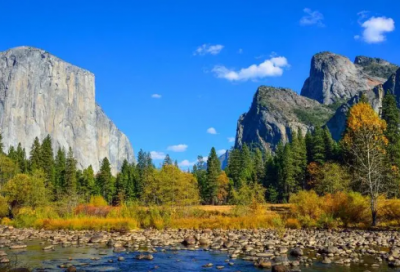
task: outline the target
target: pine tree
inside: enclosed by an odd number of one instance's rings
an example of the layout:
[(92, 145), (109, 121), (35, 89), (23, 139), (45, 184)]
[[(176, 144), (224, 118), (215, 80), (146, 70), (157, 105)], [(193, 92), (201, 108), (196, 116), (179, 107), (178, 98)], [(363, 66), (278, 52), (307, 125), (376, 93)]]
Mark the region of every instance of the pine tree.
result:
[(323, 130), (323, 134), (325, 147), (325, 157), (327, 161), (332, 160), (334, 160), (336, 156), (336, 152), (337, 146), (336, 148), (336, 143), (332, 138), (332, 136), (328, 128), (325, 126)]
[(245, 143), (244, 143), (241, 150), (241, 169), (240, 171), (241, 175), (240, 176), (242, 181), (249, 183), (252, 179), (253, 170), (252, 155), (250, 150), (247, 144)]
[(138, 177), (137, 179), (135, 193), (137, 198), (141, 198), (146, 182), (148, 181), (151, 176), (154, 169), (150, 153), (146, 153), (141, 149), (138, 154), (138, 162), (136, 166)]
[(394, 166), (396, 166), (400, 171), (400, 135), (399, 131), (400, 119), (399, 111), (396, 104), (396, 97), (392, 94), (388, 93), (385, 96), (382, 103), (382, 119), (386, 121), (387, 127), (386, 132), (385, 130), (385, 135), (389, 142), (386, 148), (387, 152), (388, 161)]
[(298, 187), (295, 180), (295, 168), (293, 162), (293, 154), (291, 150), (291, 146), (287, 143), (284, 148), (282, 164), (281, 173), (282, 177), (283, 197), (286, 202), (288, 202), (290, 193), (297, 192), (299, 188)]
[(298, 134), (294, 132), (292, 133), (291, 152), (293, 164), (293, 177), (296, 184), (294, 186), (293, 193), (294, 192), (301, 188), (304, 188), (305, 182), (306, 167), (307, 161), (306, 151), (306, 147), (304, 139), (303, 139), (301, 131), (299, 130)]
[(77, 184), (76, 173), (76, 165), (77, 163), (75, 158), (74, 157), (73, 152), (71, 147), (70, 146), (66, 160), (65, 171), (65, 185), (64, 190), (67, 195), (72, 196), (76, 195)]
[(41, 146), (38, 137), (35, 137), (34, 142), (31, 149), (30, 154), (30, 163), (29, 167), (32, 174), (35, 170), (40, 169), (41, 163)]
[(19, 166), (21, 174), (22, 173), (27, 173), (28, 168), (27, 166), (26, 153), (24, 147), (23, 149), (21, 143), (19, 143), (17, 147), (16, 155), (17, 159), (18, 166)]
[(163, 166), (168, 165), (173, 165), (173, 162), (169, 155), (170, 154), (166, 154), (166, 155), (163, 162)]
[(192, 173), (196, 178), (198, 182), (199, 191), (201, 200), (205, 203), (207, 200), (207, 187), (208, 189), (207, 182), (207, 173), (203, 156), (198, 156), (198, 158), (197, 163), (193, 166), (193, 170)]
[(306, 134), (305, 139), (306, 150), (307, 156), (307, 164), (313, 162), (312, 150), (313, 148), (313, 135), (312, 135), (309, 130)]
[(230, 151), (230, 155), (228, 159), (228, 165), (226, 169), (225, 170), (229, 178), (233, 181), (233, 185), (235, 189), (239, 189), (240, 188), (242, 184), (241, 177), (241, 151), (238, 149), (233, 149)]
[(40, 166), (43, 170), (45, 174), (46, 178), (46, 186), (50, 186), (48, 185), (51, 184), (51, 186), (55, 186), (55, 174), (54, 159), (54, 155), (52, 147), (52, 143), (50, 135), (46, 135), (48, 136), (43, 140), (41, 147), (41, 157), (40, 155), (41, 162)]
[(4, 145), (2, 139), (2, 135), (0, 132), (0, 154), (4, 154), (3, 148), (4, 150)]
[(382, 119), (386, 121), (387, 127), (384, 133), (388, 141), (386, 148), (386, 154), (385, 158), (387, 171), (386, 178), (388, 181), (388, 186), (393, 187), (389, 191), (389, 196), (397, 197), (399, 193), (400, 177), (400, 135), (399, 131), (400, 119), (400, 114), (396, 104), (396, 98), (392, 93), (387, 93), (384, 98), (382, 104)]
[(212, 204), (216, 203), (216, 198), (218, 191), (218, 178), (221, 172), (221, 164), (217, 155), (215, 148), (213, 147), (209, 155), (207, 163), (207, 199), (208, 203), (212, 203)]
[(91, 196), (98, 194), (98, 192), (96, 187), (96, 183), (94, 174), (94, 170), (90, 164), (89, 167), (83, 170), (81, 177), (79, 180), (80, 188), (80, 192), (83, 196), (87, 202), (89, 201)]
[(66, 162), (67, 158), (66, 157), (66, 153), (64, 148), (59, 148), (56, 155), (55, 162), (55, 190), (57, 195), (58, 195), (63, 191), (66, 186), (65, 178), (66, 170)]
[(253, 165), (254, 173), (253, 177), (254, 176), (253, 180), (258, 183), (260, 183), (262, 184), (265, 177), (265, 166), (262, 153), (259, 148), (256, 148), (254, 156)]
[(12, 146), (10, 146), (8, 153), (7, 157), (8, 156), (11, 159), (16, 162), (17, 160), (17, 154), (15, 148)]
[(109, 204), (111, 204), (113, 200), (115, 190), (115, 186), (112, 174), (111, 173), (111, 166), (109, 161), (107, 157), (105, 157), (102, 162), (99, 173), (97, 178), (100, 190), (102, 195), (106, 200)]
[(311, 149), (312, 161), (316, 162), (322, 165), (325, 161), (326, 159), (325, 154), (326, 152), (324, 138), (324, 132), (320, 127), (316, 127), (313, 134), (313, 140)]

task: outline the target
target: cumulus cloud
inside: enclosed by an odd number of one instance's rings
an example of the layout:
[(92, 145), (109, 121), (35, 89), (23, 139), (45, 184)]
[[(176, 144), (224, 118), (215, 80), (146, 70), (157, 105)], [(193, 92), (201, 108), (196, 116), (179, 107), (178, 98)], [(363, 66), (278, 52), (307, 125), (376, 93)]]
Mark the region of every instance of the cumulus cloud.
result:
[(176, 145), (168, 146), (167, 150), (175, 152), (183, 152), (187, 150), (188, 146), (189, 145), (183, 144), (180, 144)]
[[(367, 20), (363, 22), (360, 22), (361, 27), (364, 29), (361, 35), (354, 36), (355, 40), (360, 39), (367, 43), (380, 43), (386, 40), (386, 34), (391, 32), (395, 30), (395, 23), (392, 18), (382, 17), (372, 17)], [(365, 12), (357, 13), (361, 18), (365, 18)]]
[(163, 160), (165, 157), (166, 156), (165, 153), (162, 152), (152, 151), (151, 150), (150, 155), (153, 160)]
[(221, 52), (224, 47), (224, 46), (219, 44), (213, 45), (208, 44), (204, 44), (200, 46), (194, 51), (193, 55), (199, 55), (201, 56), (209, 54), (213, 55), (217, 55)]
[(157, 94), (152, 94), (151, 97), (156, 99), (160, 99), (162, 96), (163, 95)]
[(229, 143), (231, 143), (235, 142), (235, 137), (229, 137), (227, 138)]
[(283, 68), (289, 67), (289, 63), (285, 57), (273, 57), (266, 60), (260, 64), (254, 64), (246, 68), (243, 68), (238, 71), (226, 68), (225, 66), (215, 66), (212, 70), (217, 77), (220, 78), (226, 79), (230, 81), (243, 81), (259, 79), (267, 77), (272, 77), (281, 76), (283, 73)]
[(304, 8), (303, 11), (305, 14), (300, 20), (300, 25), (305, 26), (316, 25), (320, 27), (324, 27), (323, 21), (324, 17), (323, 14), (318, 11), (314, 11), (308, 8)]
[(179, 163), (177, 164), (181, 167), (190, 167), (194, 165), (197, 161), (194, 161), (192, 162), (188, 160), (184, 160)]
[(220, 149), (222, 150), (218, 150), (217, 153), (219, 156), (220, 156), (226, 153), (226, 150), (224, 149)]
[(211, 127), (207, 129), (207, 133), (211, 134), (215, 134), (213, 135), (217, 134), (217, 132), (215, 128)]

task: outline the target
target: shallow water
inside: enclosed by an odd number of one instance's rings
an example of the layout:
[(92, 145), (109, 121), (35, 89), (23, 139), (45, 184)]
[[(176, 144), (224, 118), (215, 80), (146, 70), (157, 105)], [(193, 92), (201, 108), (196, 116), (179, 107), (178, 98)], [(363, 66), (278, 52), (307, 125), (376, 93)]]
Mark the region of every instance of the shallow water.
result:
[[(218, 271), (216, 266), (224, 266), (223, 271), (230, 271), (228, 272), (240, 271), (244, 272), (251, 271), (271, 271), (255, 268), (252, 262), (245, 261), (238, 259), (229, 261), (235, 263), (231, 267), (227, 262), (227, 253), (214, 251), (192, 250), (173, 251), (168, 249), (164, 252), (160, 252), (152, 253), (154, 260), (138, 260), (134, 257), (140, 253), (136, 252), (113, 253), (112, 249), (104, 247), (95, 248), (93, 247), (79, 247), (73, 246), (64, 248), (60, 246), (55, 246), (55, 251), (43, 251), (41, 246), (38, 241), (30, 241), (27, 250), (19, 251), (5, 249), (12, 264), (17, 263), (19, 267), (26, 267), (35, 268), (35, 271), (63, 271), (58, 266), (62, 264), (70, 264), (76, 266), (79, 271), (122, 271), (126, 272), (141, 271), (195, 272), (202, 271)], [(380, 268), (374, 269), (369, 266), (359, 265), (353, 265), (349, 267), (332, 264), (326, 265), (316, 261), (312, 267), (300, 266), (301, 271), (306, 272), (363, 272), (367, 270), (373, 271), (392, 272), (400, 271), (400, 269), (390, 269), (385, 262)], [(213, 263), (213, 268), (203, 268), (202, 266), (208, 263)], [(124, 256), (125, 260), (120, 262), (116, 259), (120, 256)], [(370, 265), (374, 260), (370, 258), (365, 260)], [(99, 255), (99, 251), (107, 254), (105, 255)], [(101, 258), (98, 260), (91, 260), (91, 258)], [(108, 262), (113, 259), (113, 263)]]

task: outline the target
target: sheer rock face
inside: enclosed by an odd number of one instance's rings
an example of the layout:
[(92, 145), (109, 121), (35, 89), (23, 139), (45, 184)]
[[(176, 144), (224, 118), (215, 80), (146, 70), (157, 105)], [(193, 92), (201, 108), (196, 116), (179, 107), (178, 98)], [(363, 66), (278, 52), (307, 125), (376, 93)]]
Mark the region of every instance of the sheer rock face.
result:
[(304, 134), (317, 123), (324, 123), (332, 116), (333, 112), (330, 108), (317, 102), (317, 101), (300, 96), (293, 91), (288, 89), (260, 86), (255, 95), (249, 112), (241, 116), (238, 121), (235, 147), (240, 148), (245, 143), (255, 145), (263, 149), (274, 151), (277, 144), (281, 141), (285, 143), (289, 141), (293, 131), (297, 132), (299, 129)]
[[(381, 115), (382, 102), (385, 94), (392, 93), (396, 95), (397, 102), (398, 108), (400, 104), (399, 96), (400, 94), (400, 69), (398, 69), (396, 74), (392, 74), (385, 83), (377, 86), (371, 90), (363, 92), (366, 97), (373, 108), (375, 112)], [(355, 104), (359, 102), (362, 93), (360, 92), (339, 107), (332, 118), (326, 124), (335, 140), (340, 140), (344, 131), (346, 124), (347, 114), (350, 108)]]
[(372, 89), (376, 86), (385, 82), (387, 79), (398, 67), (386, 61), (379, 59), (360, 56), (355, 58), (355, 64), (346, 57), (328, 52), (323, 52), (313, 56), (311, 63), (310, 76), (306, 80), (301, 91), (301, 95), (314, 99), (324, 104), (332, 104), (338, 102), (344, 102), (356, 95), (361, 91), (367, 91)]
[(49, 134), (53, 140), (53, 147), (56, 151), (60, 146), (66, 148), (71, 147), (78, 162), (78, 168), (84, 168), (92, 164), (95, 171), (99, 170), (101, 160), (105, 157), (109, 158), (114, 173), (121, 167), (124, 158), (133, 163), (134, 159), (133, 149), (128, 139), (104, 113), (95, 101), (95, 80), (93, 74), (63, 61), (45, 51), (30, 47), (19, 47), (0, 53), (0, 127), (3, 138), (3, 142), (6, 150), (12, 145), (16, 146), (20, 141), (28, 155), (35, 136), (41, 140)]

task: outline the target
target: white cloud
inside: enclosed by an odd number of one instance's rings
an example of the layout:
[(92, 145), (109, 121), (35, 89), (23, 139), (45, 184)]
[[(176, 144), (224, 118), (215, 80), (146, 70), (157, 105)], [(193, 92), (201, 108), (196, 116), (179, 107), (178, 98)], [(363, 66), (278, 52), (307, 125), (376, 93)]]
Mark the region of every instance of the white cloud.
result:
[(243, 52), (243, 49), (241, 48), (240, 48), (237, 53), (240, 54), (244, 53)]
[(224, 46), (219, 44), (215, 45), (203, 44), (197, 48), (193, 54), (196, 55), (200, 55), (202, 56), (207, 54), (216, 55), (220, 53), (224, 47)]
[(207, 129), (207, 133), (211, 134), (215, 134), (213, 135), (217, 134), (217, 132), (215, 128), (211, 127)]
[(156, 99), (160, 99), (162, 96), (163, 95), (157, 94), (152, 94), (151, 97)]
[(163, 160), (165, 157), (166, 156), (165, 153), (162, 152), (152, 151), (151, 150), (150, 155), (153, 160)]
[(229, 143), (231, 143), (235, 142), (235, 137), (229, 137), (227, 138)]
[(183, 152), (187, 150), (188, 146), (189, 145), (183, 144), (177, 144), (179, 145), (168, 146), (167, 150), (175, 152)]
[(190, 167), (194, 165), (197, 161), (190, 162), (189, 160), (185, 160), (181, 161), (178, 165), (181, 167)]
[(229, 69), (224, 66), (215, 66), (212, 70), (218, 78), (222, 78), (226, 79), (230, 81), (242, 81), (253, 80), (262, 78), (267, 77), (281, 76), (283, 73), (283, 68), (289, 67), (289, 63), (285, 57), (273, 57), (266, 60), (260, 64), (254, 64), (246, 68), (243, 68), (238, 71), (233, 70)]
[[(395, 23), (392, 18), (380, 17), (371, 17), (371, 18), (359, 24), (364, 28), (362, 35), (356, 35), (353, 37), (357, 40), (360, 39), (368, 43), (380, 43), (386, 40), (385, 34), (391, 32), (395, 30)], [(363, 12), (358, 14), (361, 18), (365, 18), (365, 13)]]
[(222, 150), (218, 150), (217, 153), (219, 156), (220, 156), (226, 153), (226, 150), (224, 149), (220, 149)]
[(315, 25), (320, 26), (318, 27), (322, 27), (326, 26), (322, 22), (324, 18), (323, 14), (318, 11), (312, 11), (312, 10), (308, 8), (304, 8), (303, 11), (305, 14), (300, 20), (300, 25), (304, 26)]

